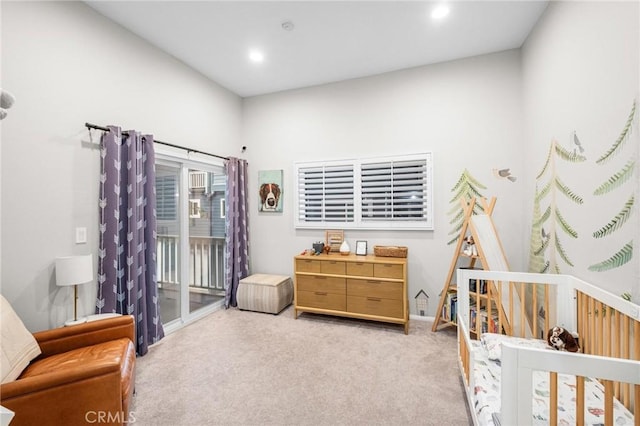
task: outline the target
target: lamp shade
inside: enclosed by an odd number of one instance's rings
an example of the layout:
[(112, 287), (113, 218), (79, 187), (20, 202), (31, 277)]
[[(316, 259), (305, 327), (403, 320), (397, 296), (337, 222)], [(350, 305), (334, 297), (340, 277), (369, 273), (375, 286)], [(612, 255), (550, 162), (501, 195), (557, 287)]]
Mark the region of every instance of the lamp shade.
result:
[(61, 257), (56, 259), (56, 284), (59, 286), (68, 286), (86, 283), (93, 280), (93, 266), (92, 255)]

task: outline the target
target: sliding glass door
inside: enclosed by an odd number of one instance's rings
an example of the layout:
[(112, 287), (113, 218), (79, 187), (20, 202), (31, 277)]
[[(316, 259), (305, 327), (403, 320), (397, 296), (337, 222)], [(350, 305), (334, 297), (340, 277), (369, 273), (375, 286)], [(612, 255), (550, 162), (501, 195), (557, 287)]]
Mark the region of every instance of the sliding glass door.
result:
[(188, 322), (194, 316), (222, 305), (224, 298), (224, 289), (223, 280), (224, 272), (225, 220), (224, 216), (226, 180), (221, 166), (202, 164), (195, 165), (181, 159), (168, 159), (160, 156), (156, 163), (156, 169), (157, 259), (157, 274), (161, 313), (163, 324)]

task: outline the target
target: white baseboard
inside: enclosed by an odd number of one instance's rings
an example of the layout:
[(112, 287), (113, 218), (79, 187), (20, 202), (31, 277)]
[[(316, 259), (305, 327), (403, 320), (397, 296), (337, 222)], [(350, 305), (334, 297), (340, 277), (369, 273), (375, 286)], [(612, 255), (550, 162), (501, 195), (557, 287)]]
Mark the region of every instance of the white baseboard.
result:
[(410, 320), (425, 321), (429, 322), (433, 322), (435, 319), (435, 317), (431, 316), (430, 316), (411, 315), (410, 316)]

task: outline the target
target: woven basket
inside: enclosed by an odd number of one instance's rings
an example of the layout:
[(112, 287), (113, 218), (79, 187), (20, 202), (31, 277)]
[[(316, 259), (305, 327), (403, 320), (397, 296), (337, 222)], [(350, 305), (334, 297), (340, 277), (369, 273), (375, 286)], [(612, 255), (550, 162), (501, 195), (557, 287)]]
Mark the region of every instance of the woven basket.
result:
[(382, 246), (374, 245), (374, 255), (384, 257), (389, 257), (406, 258), (407, 256), (408, 248), (403, 246)]

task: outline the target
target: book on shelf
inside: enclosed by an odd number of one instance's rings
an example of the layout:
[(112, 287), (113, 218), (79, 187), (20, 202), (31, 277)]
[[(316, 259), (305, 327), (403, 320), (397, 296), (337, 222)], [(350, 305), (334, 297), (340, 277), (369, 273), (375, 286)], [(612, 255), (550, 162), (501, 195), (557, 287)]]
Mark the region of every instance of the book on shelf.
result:
[(477, 309), (477, 305), (473, 304), (470, 307), (470, 318), (471, 324), (470, 328), (477, 333), (478, 329), (478, 319), (479, 317), (480, 329), (480, 333), (484, 333), (489, 332), (494, 333), (498, 333), (498, 311), (496, 307), (492, 307), (490, 316), (487, 312), (486, 308)]
[(457, 292), (452, 290), (447, 292), (446, 301), (443, 307), (442, 316), (443, 319), (450, 322), (455, 323), (457, 322)]

